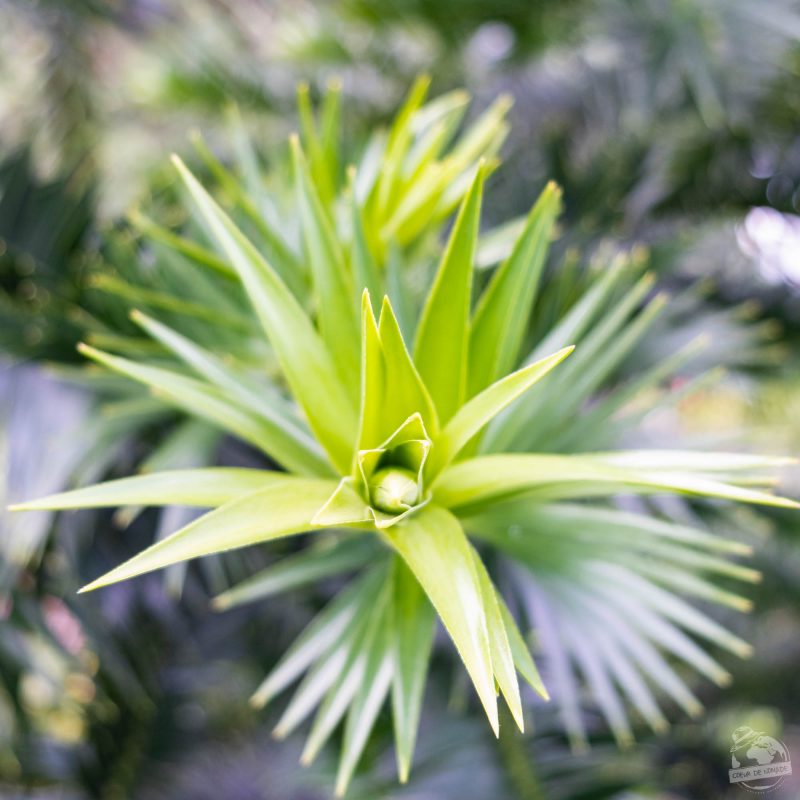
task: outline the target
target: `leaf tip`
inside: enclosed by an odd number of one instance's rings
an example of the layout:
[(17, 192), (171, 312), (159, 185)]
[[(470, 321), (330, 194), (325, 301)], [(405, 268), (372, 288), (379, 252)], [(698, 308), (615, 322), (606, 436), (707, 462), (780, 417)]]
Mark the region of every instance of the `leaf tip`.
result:
[(272, 738), (278, 741), (284, 740), (288, 734), (288, 731), (279, 725), (274, 728), (271, 734)]
[(223, 593), (212, 598), (209, 604), (211, 609), (216, 612), (226, 611), (230, 606), (230, 602), (228, 596)]
[(410, 764), (407, 758), (398, 756), (397, 767), (398, 782), (401, 784), (405, 784), (408, 782), (410, 773)]
[(252, 709), (257, 710), (263, 709), (267, 702), (268, 698), (266, 694), (260, 691), (257, 691), (249, 698), (248, 703)]
[(174, 167), (183, 173), (188, 172), (185, 164), (179, 155), (175, 153), (171, 153), (170, 159)]

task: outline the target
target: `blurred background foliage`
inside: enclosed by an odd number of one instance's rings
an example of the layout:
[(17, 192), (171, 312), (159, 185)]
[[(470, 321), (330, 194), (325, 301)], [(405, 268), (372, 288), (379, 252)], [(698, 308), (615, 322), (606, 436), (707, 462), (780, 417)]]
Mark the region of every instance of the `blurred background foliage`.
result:
[[(165, 156), (175, 149), (211, 180), (220, 176), (186, 137), (194, 129), (222, 164), (241, 164), (241, 131), (277, 176), (285, 167), (286, 135), (297, 127), (296, 84), (305, 80), (315, 101), (335, 79), (345, 98), (344, 137), (356, 147), (393, 114), (418, 73), (431, 74), (434, 94), (463, 86), (473, 97), (468, 123), (504, 94), (514, 99), (503, 166), (492, 176), (484, 214), (487, 227), (521, 216), (549, 178), (563, 186), (564, 208), (540, 307), (557, 320), (592, 279), (591, 266), (645, 246), (661, 287), (670, 291), (668, 310), (619, 369), (618, 382), (704, 333), (708, 343), (672, 388), (694, 390), (619, 434), (629, 446), (676, 440), (796, 454), (800, 445), (800, 8), (790, 0), (496, 0), (333, 0), (313, 3), (284, 0), (0, 0), (0, 398), (5, 497), (10, 502), (139, 466), (245, 462), (256, 457), (244, 446), (195, 429), (127, 384), (80, 370), (74, 346), (87, 332), (128, 331), (126, 297), (102, 289), (121, 278), (152, 289), (159, 277), (139, 265), (141, 226), (127, 216), (135, 208), (173, 231), (186, 223)], [(162, 518), (171, 511), (123, 520), (103, 512), (16, 519), (4, 514), (0, 558), (0, 795), (45, 798), (327, 798), (335, 764), (323, 761), (307, 771), (295, 768), (301, 744), (268, 739), (277, 713), (252, 713), (246, 698), (276, 657), (337, 586), (334, 580), (219, 616), (208, 609), (208, 596), (271, 560), (260, 550), (191, 566), (185, 575), (150, 576), (77, 601), (75, 588), (184, 520)], [(743, 724), (774, 733), (800, 755), (800, 554), (798, 520), (787, 513), (738, 511), (726, 522), (755, 552), (752, 565), (763, 572), (750, 617), (725, 619), (757, 652), (748, 662), (724, 661), (734, 678), (731, 688), (694, 687), (709, 710), (699, 721), (680, 719), (661, 737), (637, 728), (638, 745), (620, 755), (597, 715), (587, 714), (593, 749), (573, 755), (548, 709), (537, 708), (532, 733), (493, 740), (468, 707), (451, 661), (436, 654), (414, 776), (409, 787), (395, 787), (385, 724), (367, 751), (367, 765), (348, 797), (714, 798), (736, 796), (727, 783), (730, 732)], [(798, 782), (782, 787), (796, 797)]]

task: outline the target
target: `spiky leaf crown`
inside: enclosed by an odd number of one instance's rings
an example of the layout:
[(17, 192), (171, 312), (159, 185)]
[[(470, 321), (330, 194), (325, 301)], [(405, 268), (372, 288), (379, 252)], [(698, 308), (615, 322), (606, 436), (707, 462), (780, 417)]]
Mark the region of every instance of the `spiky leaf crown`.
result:
[[(619, 689), (657, 730), (665, 723), (643, 675), (694, 714), (698, 702), (659, 651), (674, 653), (717, 681), (726, 674), (687, 634), (687, 630), (744, 656), (746, 645), (678, 596), (685, 593), (740, 607), (745, 601), (713, 584), (717, 573), (747, 580), (754, 574), (720, 556), (742, 548), (645, 510), (638, 514), (615, 509), (613, 497), (669, 493), (784, 506), (796, 505), (757, 488), (781, 461), (754, 456), (676, 451), (582, 452), (635, 389), (650, 386), (677, 366), (675, 358), (581, 414), (584, 403), (631, 348), (664, 304), (659, 296), (640, 308), (652, 283), (635, 258), (601, 272), (571, 311), (531, 348), (526, 345), (537, 287), (559, 207), (559, 191), (549, 185), (507, 242), (511, 245), (473, 304), (483, 183), (504, 133), (502, 102), (447, 151), (464, 104), (457, 94), (423, 105), (426, 83), (419, 82), (390, 130), (342, 183), (337, 133), (338, 97), (328, 97), (320, 133), (301, 93), (304, 142), (290, 140), (295, 189), (287, 207), (299, 226), (297, 242), (258, 207), (265, 188), (250, 174), (248, 187), (216, 169), (241, 220), (235, 223), (179, 159), (175, 160), (206, 242), (191, 242), (144, 220), (143, 226), (196, 273), (198, 295), (202, 283), (220, 293), (188, 309), (206, 308), (203, 333), (195, 339), (147, 314), (135, 312), (132, 319), (161, 347), (162, 359), (126, 358), (83, 345), (87, 357), (152, 389), (160, 398), (261, 448), (283, 471), (221, 467), (166, 471), (119, 480), (23, 504), (24, 509), (181, 504), (214, 509), (85, 587), (90, 590), (200, 556), (310, 531), (334, 540), (324, 551), (310, 547), (216, 599), (221, 609), (279, 591), (281, 573), (295, 575), (284, 587), (355, 569), (359, 574), (305, 630), (253, 697), (259, 706), (305, 675), (277, 728), (287, 735), (319, 704), (303, 758), (312, 759), (347, 712), (337, 791), (346, 789), (381, 706), (391, 695), (399, 778), (408, 778), (437, 615), (452, 639), (496, 734), (498, 730), (497, 686), (520, 729), (524, 718), (517, 673), (542, 697), (548, 696), (522, 633), (469, 536), (510, 563), (509, 591), (538, 633), (568, 729), (577, 741), (584, 737), (575, 691), (576, 673), (584, 675), (620, 741), (631, 736)], [(459, 210), (433, 275), (420, 296), (415, 247), (437, 232), (456, 202)], [(180, 314), (189, 302), (176, 292), (166, 310)], [(277, 366), (267, 382), (254, 351)]]

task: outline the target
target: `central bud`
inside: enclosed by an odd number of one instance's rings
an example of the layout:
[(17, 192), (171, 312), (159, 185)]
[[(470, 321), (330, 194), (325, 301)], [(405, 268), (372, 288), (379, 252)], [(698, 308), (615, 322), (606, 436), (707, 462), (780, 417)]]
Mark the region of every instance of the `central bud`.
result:
[(372, 476), (370, 482), (370, 493), (372, 505), (379, 510), (391, 514), (399, 514), (419, 503), (419, 489), (417, 477), (410, 469), (392, 466), (379, 469)]

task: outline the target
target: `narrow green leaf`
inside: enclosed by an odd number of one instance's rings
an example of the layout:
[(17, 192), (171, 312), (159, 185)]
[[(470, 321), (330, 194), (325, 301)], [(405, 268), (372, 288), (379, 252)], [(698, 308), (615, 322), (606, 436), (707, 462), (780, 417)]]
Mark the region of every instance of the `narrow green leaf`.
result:
[(153, 337), (221, 390), (235, 396), (237, 400), (263, 419), (265, 429), (272, 442), (271, 456), (290, 471), (319, 476), (330, 476), (332, 471), (324, 453), (317, 442), (294, 415), (275, 396), (269, 397), (262, 387), (249, 385), (213, 355), (167, 326), (135, 310), (131, 315), (132, 319)]
[(106, 274), (95, 274), (87, 281), (90, 287), (116, 296), (138, 305), (162, 310), (190, 318), (204, 321), (222, 327), (228, 327), (237, 332), (250, 333), (253, 329), (252, 321), (244, 314), (230, 314), (204, 304), (183, 299), (173, 294), (131, 284), (112, 275)]
[(552, 355), (507, 376), (485, 389), (461, 407), (447, 424), (433, 447), (430, 458), (426, 466), (427, 478), (431, 480), (458, 455), (461, 450), (490, 420), (547, 374), (573, 351), (575, 347), (567, 347)]
[(386, 293), (390, 300), (404, 339), (410, 343), (414, 341), (417, 318), (416, 303), (407, 280), (406, 264), (400, 251), (395, 242), (390, 242), (388, 257), (386, 265)]
[(394, 570), (393, 618), (394, 632), (393, 646), (394, 662), (392, 693), (392, 704), (398, 777), (401, 783), (407, 782), (412, 762), (435, 628), (436, 615), (414, 575), (401, 559), (395, 559)]
[(352, 237), (350, 253), (350, 263), (355, 282), (355, 289), (357, 296), (361, 295), (364, 289), (368, 290), (371, 298), (377, 298), (381, 296), (382, 279), (367, 241), (362, 213), (356, 195), (354, 182), (355, 178), (352, 172), (350, 174), (351, 190), (350, 205), (351, 211)]
[(742, 472), (767, 470), (774, 473), (775, 470), (798, 463), (794, 458), (766, 456), (751, 454), (663, 449), (665, 450), (626, 450), (592, 454), (608, 463), (629, 469), (680, 471), (686, 471), (732, 475)]
[(520, 350), (549, 246), (553, 228), (560, 206), (560, 189), (550, 182), (532, 209), (510, 256), (494, 273), (490, 282), (480, 299), (473, 319), (470, 340), (469, 395), (474, 395), (510, 371), (518, 362)]
[(267, 251), (266, 256), (281, 279), (296, 297), (302, 297), (305, 289), (304, 280), (304, 273), (301, 262), (288, 246), (279, 230), (269, 221), (268, 217), (258, 208), (237, 178), (221, 164), (208, 147), (200, 134), (195, 131), (190, 137), (195, 148), (205, 164), (235, 205), (241, 209), (256, 229)]
[(233, 264), (242, 280), (280, 362), (284, 374), (295, 396), (307, 415), (310, 426), (340, 472), (345, 473), (349, 471), (356, 434), (356, 417), (354, 404), (347, 389), (342, 386), (333, 360), (299, 304), (274, 271), (217, 205), (179, 159), (175, 158), (176, 165), (211, 232)]
[(361, 374), (361, 395), (358, 446), (359, 450), (375, 448), (393, 432), (397, 425), (392, 426), (392, 420), (387, 421), (384, 416), (384, 406), (386, 395), (387, 371), (381, 342), (368, 291), (364, 290), (362, 295)]
[(366, 607), (371, 607), (374, 594), (386, 579), (385, 566), (381, 565), (354, 581), (338, 594), (334, 600), (318, 613), (288, 649), (251, 698), (251, 705), (261, 708), (293, 682), (316, 660), (324, 655), (346, 634), (357, 615)]
[(504, 120), (513, 103), (513, 98), (505, 94), (498, 97), (486, 111), (481, 114), (470, 126), (454, 148), (450, 155), (451, 160), (462, 168), (466, 168), (480, 158), (485, 157), (497, 152), (505, 137), (508, 127)]
[(327, 577), (359, 568), (374, 560), (377, 552), (377, 543), (374, 538), (362, 535), (354, 539), (347, 539), (317, 548), (307, 549), (281, 560), (212, 599), (212, 608), (220, 611), (269, 597), (300, 587)]
[(303, 679), (282, 714), (272, 734), (277, 738), (282, 739), (288, 736), (319, 706), (313, 725), (301, 757), (301, 763), (310, 764), (319, 749), (323, 746), (346, 711), (361, 679), (366, 658), (364, 651), (365, 629), (371, 625), (370, 618), (374, 603), (380, 596), (380, 592), (356, 609), (353, 620), (333, 648), (318, 661)]
[(305, 246), (311, 268), (318, 305), (319, 326), (325, 341), (331, 350), (344, 382), (355, 385), (358, 377), (358, 320), (351, 279), (346, 266), (345, 258), (323, 205), (313, 183), (297, 136), (290, 138), (297, 202)]
[(315, 527), (335, 527), (346, 526), (357, 527), (359, 523), (372, 521), (369, 508), (366, 502), (355, 489), (355, 480), (351, 477), (346, 477), (341, 479), (336, 489), (314, 516), (311, 521)]
[(594, 456), (567, 456), (536, 454), (508, 454), (478, 457), (452, 465), (441, 474), (434, 487), (434, 502), (463, 513), (488, 502), (511, 498), (517, 494), (537, 490), (537, 496), (549, 499), (601, 496), (628, 492), (638, 494), (677, 493), (700, 497), (715, 498), (787, 508), (800, 508), (800, 502), (722, 482), (711, 477), (690, 473), (623, 469)]
[[(312, 763), (333, 732), (367, 679), (365, 672), (368, 665), (369, 655), (381, 630), (385, 628), (385, 611), (388, 599), (389, 582), (385, 580), (358, 612), (356, 622), (358, 628), (353, 630), (350, 647), (343, 662), (334, 670), (325, 668), (325, 672), (332, 673), (332, 678), (320, 676), (320, 680), (328, 680), (330, 687), (316, 715), (301, 756), (301, 763), (305, 765)], [(384, 569), (385, 579), (389, 577)]]
[(386, 219), (396, 199), (396, 188), (403, 162), (413, 137), (412, 124), (413, 117), (425, 98), (430, 84), (430, 78), (424, 75), (417, 78), (406, 100), (394, 120), (386, 146), (386, 151), (379, 174), (375, 196), (376, 209), (379, 219)]
[(374, 613), (376, 628), (368, 643), (363, 677), (351, 705), (345, 727), (344, 737), (337, 776), (335, 792), (338, 797), (343, 796), (348, 786), (391, 685), (394, 665), (391, 635), (391, 622), (388, 616), (388, 604), (384, 604), (383, 609), (377, 609)]
[(339, 160), (339, 155), (341, 151), (341, 82), (337, 79), (331, 79), (327, 85), (323, 101), (320, 123), (320, 134), (323, 162), (331, 189), (329, 202), (334, 199), (336, 193), (340, 167)]
[(281, 463), (284, 457), (301, 468), (308, 469), (315, 462), (321, 470), (321, 462), (302, 457), (298, 448), (281, 429), (262, 416), (243, 408), (230, 397), (214, 387), (171, 370), (139, 363), (107, 354), (86, 345), (79, 345), (79, 351), (99, 363), (134, 380), (149, 386), (154, 393), (171, 404), (231, 432), (265, 452)]
[(379, 334), (384, 356), (387, 378), (386, 407), (383, 413), (392, 419), (391, 431), (413, 414), (419, 413), (429, 435), (434, 436), (439, 432), (439, 422), (434, 404), (407, 349), (398, 321), (388, 297), (384, 297), (381, 309), (379, 325)]
[(310, 527), (310, 520), (335, 487), (335, 482), (287, 477), (277, 483), (230, 501), (148, 548), (83, 588), (81, 592), (89, 591), (176, 563), (194, 558), (307, 531)]
[(152, 221), (139, 211), (135, 210), (129, 213), (129, 222), (150, 239), (160, 243), (174, 250), (187, 258), (191, 261), (208, 267), (219, 274), (230, 279), (236, 279), (236, 273), (227, 262), (211, 251), (203, 247), (193, 240), (180, 236)]
[(470, 676), (496, 735), (500, 733), (487, 625), (480, 585), (473, 561), (471, 547), (458, 521), (444, 508), (429, 506), (397, 525), (382, 532), (382, 536), (402, 557), (426, 593), (452, 639)]
[(533, 690), (545, 700), (549, 700), (550, 696), (542, 680), (531, 654), (527, 644), (503, 598), (497, 592), (497, 598), (502, 619), (504, 623), (511, 651), (516, 668)]
[(512, 219), (493, 228), (480, 236), (477, 245), (475, 267), (479, 270), (487, 269), (501, 263), (509, 258), (517, 245), (522, 234), (526, 227), (528, 221), (525, 216), (512, 218)]
[(14, 505), (9, 508), (14, 511), (56, 510), (126, 506), (133, 505), (156, 506), (179, 505), (211, 508), (220, 506), (257, 489), (274, 485), (279, 486), (293, 479), (285, 475), (258, 469), (230, 468), (201, 468), (159, 472), (115, 480)]
[(490, 577), (477, 551), (473, 548), (473, 559), (480, 584), (488, 631), (493, 672), (498, 685), (510, 709), (512, 716), (520, 731), (524, 731), (524, 721), (515, 664), (498, 599), (498, 594)]
[(477, 170), (472, 185), (463, 202), (438, 269), (433, 286), (428, 296), (420, 321), (415, 350), (415, 362), (435, 404), (441, 423), (445, 424), (461, 406), (465, 396), (467, 384), (469, 337), (469, 324), (474, 253), (479, 224), (484, 172), (482, 164)]

